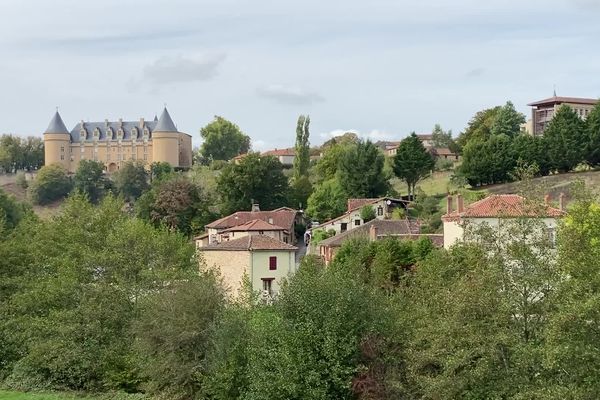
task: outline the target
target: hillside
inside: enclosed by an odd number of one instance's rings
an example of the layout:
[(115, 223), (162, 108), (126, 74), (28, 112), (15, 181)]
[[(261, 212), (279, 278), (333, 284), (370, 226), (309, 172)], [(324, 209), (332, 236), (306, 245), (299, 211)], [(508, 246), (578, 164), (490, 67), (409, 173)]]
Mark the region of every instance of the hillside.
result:
[[(0, 175), (0, 188), (9, 194), (15, 197), (18, 201), (25, 202), (29, 202), (26, 190), (15, 183), (15, 179), (16, 175)], [(42, 218), (48, 218), (58, 213), (63, 200), (60, 200), (50, 204), (42, 206), (36, 205), (32, 206), (35, 213)]]

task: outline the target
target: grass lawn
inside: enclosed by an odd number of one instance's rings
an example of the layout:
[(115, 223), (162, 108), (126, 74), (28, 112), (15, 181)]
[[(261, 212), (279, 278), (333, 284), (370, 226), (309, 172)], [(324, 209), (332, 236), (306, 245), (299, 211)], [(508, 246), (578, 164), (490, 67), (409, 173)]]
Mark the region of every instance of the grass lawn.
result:
[(27, 392), (29, 393), (9, 391), (0, 390), (0, 399), (5, 400), (69, 400), (86, 399), (90, 400), (92, 398), (68, 394), (50, 393), (39, 393)]
[(3, 400), (140, 400), (145, 397), (142, 395), (132, 395), (124, 393), (115, 393), (113, 394), (109, 393), (97, 396), (95, 396), (71, 393), (51, 392), (21, 392), (4, 390), (0, 390), (0, 399)]

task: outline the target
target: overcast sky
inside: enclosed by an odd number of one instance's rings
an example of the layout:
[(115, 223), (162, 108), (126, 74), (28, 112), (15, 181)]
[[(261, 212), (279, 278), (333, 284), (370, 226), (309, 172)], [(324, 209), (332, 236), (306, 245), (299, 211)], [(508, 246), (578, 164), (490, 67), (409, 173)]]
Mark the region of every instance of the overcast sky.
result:
[(345, 0), (341, 1), (229, 0), (101, 0), (0, 0), (0, 44), (1, 132), (41, 136), (57, 105), (69, 130), (81, 119), (88, 120), (152, 118), (166, 104), (179, 130), (191, 134), (197, 146), (200, 142), (198, 130), (218, 114), (238, 124), (252, 138), (254, 150), (293, 146), (298, 114), (311, 114), (311, 143), (319, 144), (335, 133), (352, 130), (372, 139), (399, 139), (412, 132), (428, 132), (436, 122), (458, 134), (476, 111), (511, 100), (521, 112), (528, 112), (527, 103), (551, 96), (555, 84), (558, 95), (600, 98), (600, 0)]

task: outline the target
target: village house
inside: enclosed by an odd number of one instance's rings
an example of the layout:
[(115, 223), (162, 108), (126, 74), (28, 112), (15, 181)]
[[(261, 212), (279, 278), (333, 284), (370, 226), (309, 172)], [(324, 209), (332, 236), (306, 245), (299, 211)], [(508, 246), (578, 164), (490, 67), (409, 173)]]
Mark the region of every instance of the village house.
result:
[(255, 234), (220, 242), (217, 242), (197, 248), (204, 267), (218, 270), (226, 286), (232, 295), (237, 295), (243, 284), (245, 276), (250, 281), (253, 291), (259, 291), (265, 301), (271, 300), (279, 291), (282, 280), (290, 276), (296, 272), (295, 255), (297, 248), (272, 237), (262, 234)]
[(354, 229), (339, 234), (318, 243), (319, 253), (326, 265), (329, 265), (343, 244), (348, 240), (358, 238), (367, 238), (372, 241), (380, 240), (391, 237), (401, 240), (416, 240), (423, 237), (428, 237), (436, 247), (443, 247), (443, 235), (425, 234), (420, 234), (419, 224), (406, 219), (396, 220), (388, 220), (374, 219)]
[(442, 216), (444, 235), (444, 248), (448, 249), (456, 243), (464, 240), (466, 226), (476, 226), (485, 224), (494, 229), (501, 229), (504, 222), (521, 218), (538, 218), (545, 224), (549, 237), (554, 238), (558, 219), (565, 215), (565, 197), (562, 193), (559, 197), (559, 208), (550, 207), (550, 197), (546, 196), (545, 203), (539, 204), (529, 201), (523, 197), (515, 194), (492, 195), (465, 207), (463, 198), (459, 193), (456, 197), (456, 209), (453, 209), (453, 198), (449, 194), (447, 198), (447, 213)]
[(206, 225), (206, 233), (195, 238), (196, 246), (201, 247), (235, 239), (242, 237), (256, 235), (265, 235), (289, 244), (295, 244), (295, 227), (299, 213), (295, 210), (287, 207), (282, 207), (275, 210), (267, 211), (261, 211), (258, 204), (253, 204), (251, 211), (239, 211), (228, 216), (224, 217)]
[(294, 162), (295, 156), (295, 148), (287, 148), (285, 149), (277, 149), (266, 151), (261, 154), (263, 156), (273, 156), (277, 158), (281, 163), (285, 167), (292, 167)]
[(389, 197), (383, 197), (379, 198), (347, 199), (347, 212), (338, 217), (320, 224), (310, 230), (321, 229), (327, 231), (333, 230), (337, 234), (353, 229), (366, 223), (361, 216), (361, 210), (364, 206), (368, 206), (372, 207), (375, 213), (376, 219), (390, 219), (394, 209), (399, 207), (403, 209), (407, 208), (408, 201), (400, 199), (396, 199)]

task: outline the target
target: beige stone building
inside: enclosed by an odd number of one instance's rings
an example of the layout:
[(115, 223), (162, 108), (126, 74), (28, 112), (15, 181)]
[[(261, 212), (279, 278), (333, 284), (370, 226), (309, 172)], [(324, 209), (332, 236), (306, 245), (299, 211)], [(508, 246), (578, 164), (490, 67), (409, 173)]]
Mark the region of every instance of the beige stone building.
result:
[(261, 293), (263, 299), (269, 300), (279, 292), (282, 280), (293, 275), (296, 271), (295, 253), (297, 248), (272, 237), (262, 234), (256, 234), (199, 247), (198, 250), (205, 267), (218, 270), (226, 286), (232, 295), (237, 295), (242, 286), (245, 277), (247, 277), (252, 286), (253, 291)]
[(104, 163), (106, 172), (115, 172), (127, 161), (140, 161), (147, 165), (153, 162), (167, 162), (175, 168), (189, 168), (192, 164), (192, 140), (190, 135), (178, 131), (166, 108), (165, 107), (160, 117), (153, 120), (125, 121), (121, 119), (117, 121), (91, 122), (81, 121), (69, 132), (57, 110), (44, 134), (45, 154), (45, 165), (56, 163), (60, 164), (70, 172), (76, 172), (80, 160), (94, 160)]
[(552, 119), (558, 110), (562, 105), (566, 105), (572, 108), (578, 115), (582, 119), (586, 119), (589, 114), (598, 102), (597, 99), (566, 97), (555, 96), (528, 104), (532, 109), (532, 118), (520, 127), (528, 133), (535, 135), (541, 135), (547, 125)]
[(545, 225), (548, 235), (554, 239), (558, 220), (565, 215), (565, 199), (563, 193), (559, 198), (559, 208), (550, 207), (550, 199), (547, 195), (545, 203), (539, 204), (528, 200), (521, 196), (514, 194), (491, 195), (470, 205), (465, 207), (463, 197), (459, 194), (456, 198), (456, 209), (453, 208), (453, 198), (449, 195), (447, 199), (447, 213), (442, 218), (444, 231), (443, 236), (444, 248), (448, 249), (458, 242), (465, 240), (465, 228), (475, 229), (479, 226), (485, 225), (497, 232), (502, 231), (503, 226), (509, 226), (510, 221), (526, 218), (534, 218), (541, 222)]

